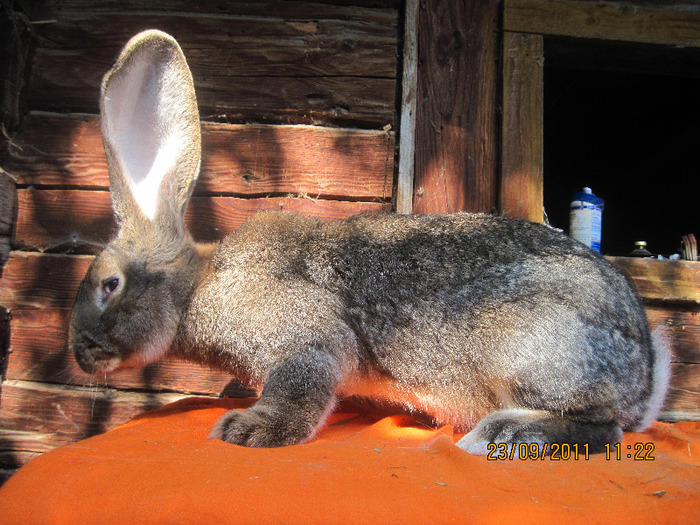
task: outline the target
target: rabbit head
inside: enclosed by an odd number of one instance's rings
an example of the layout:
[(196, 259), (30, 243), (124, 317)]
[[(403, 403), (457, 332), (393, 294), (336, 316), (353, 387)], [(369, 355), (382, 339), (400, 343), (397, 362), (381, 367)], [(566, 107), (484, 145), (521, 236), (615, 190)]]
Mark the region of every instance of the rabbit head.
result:
[(100, 102), (103, 140), (109, 171), (112, 204), (118, 229), (115, 237), (95, 259), (81, 284), (71, 317), (69, 340), (77, 362), (87, 372), (109, 371), (128, 360), (143, 364), (154, 361), (167, 351), (174, 338), (183, 306), (192, 287), (199, 259), (197, 247), (185, 229), (184, 212), (198, 175), (200, 160), (200, 124), (192, 78), (184, 56), (177, 42), (167, 34), (153, 30), (141, 33), (128, 42), (114, 66), (103, 78)]

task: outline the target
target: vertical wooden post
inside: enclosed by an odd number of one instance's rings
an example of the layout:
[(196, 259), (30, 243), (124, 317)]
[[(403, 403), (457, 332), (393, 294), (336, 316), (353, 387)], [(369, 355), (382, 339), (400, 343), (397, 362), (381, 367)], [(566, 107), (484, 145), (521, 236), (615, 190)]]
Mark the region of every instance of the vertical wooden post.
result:
[(24, 102), (24, 94), (33, 34), (28, 17), (21, 12), (19, 8), (15, 11), (11, 6), (15, 3), (3, 3), (2, 13), (0, 17), (0, 80), (0, 126), (4, 128), (6, 132), (13, 130), (18, 127), (25, 111)]
[(499, 27), (501, 0), (421, 0), (419, 17), (418, 98), (415, 142), (416, 148), (414, 211), (420, 213), (441, 213), (462, 210), (493, 212), (497, 205), (497, 162), (498, 140), (497, 124)]
[(419, 0), (406, 0), (404, 23), (404, 37), (401, 118), (399, 136), (398, 181), (397, 183), (396, 212), (406, 214), (413, 212), (413, 201), (415, 162), (415, 129), (418, 59), (417, 54), (418, 40), (418, 22)]
[(521, 33), (505, 32), (503, 50), (503, 101), (502, 150), (502, 175), (500, 187), (500, 210), (503, 214), (539, 222), (543, 220), (543, 55), (543, 36)]

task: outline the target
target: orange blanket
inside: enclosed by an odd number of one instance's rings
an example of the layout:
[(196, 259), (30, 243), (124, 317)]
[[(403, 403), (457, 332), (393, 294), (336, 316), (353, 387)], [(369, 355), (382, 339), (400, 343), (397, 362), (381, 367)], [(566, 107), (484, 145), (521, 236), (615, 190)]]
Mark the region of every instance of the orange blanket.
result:
[(105, 434), (57, 449), (29, 462), (0, 489), (0, 523), (198, 524), (251, 523), (558, 523), (697, 523), (700, 518), (700, 423), (656, 424), (647, 433), (628, 433), (618, 452), (613, 449), (609, 458), (604, 454), (565, 459), (492, 460), (471, 456), (457, 448), (452, 428), (427, 429), (408, 416), (383, 416), (340, 408), (312, 443), (278, 449), (249, 449), (206, 439), (211, 427), (226, 408), (246, 406), (242, 400), (212, 400), (188, 399), (147, 414)]

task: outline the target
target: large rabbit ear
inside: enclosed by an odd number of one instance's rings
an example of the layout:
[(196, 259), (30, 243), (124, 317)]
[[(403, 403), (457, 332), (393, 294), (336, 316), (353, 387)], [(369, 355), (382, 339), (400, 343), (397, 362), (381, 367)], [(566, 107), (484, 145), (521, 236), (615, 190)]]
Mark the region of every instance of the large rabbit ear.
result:
[(149, 30), (136, 35), (127, 43), (113, 68), (104, 76), (101, 95), (102, 134), (108, 162), (113, 206), (118, 223), (122, 227), (131, 222), (143, 223), (145, 219), (170, 224), (180, 231), (184, 229), (184, 212), (198, 175), (200, 160), (200, 123), (192, 77), (184, 56), (178, 44), (171, 36), (157, 30)]

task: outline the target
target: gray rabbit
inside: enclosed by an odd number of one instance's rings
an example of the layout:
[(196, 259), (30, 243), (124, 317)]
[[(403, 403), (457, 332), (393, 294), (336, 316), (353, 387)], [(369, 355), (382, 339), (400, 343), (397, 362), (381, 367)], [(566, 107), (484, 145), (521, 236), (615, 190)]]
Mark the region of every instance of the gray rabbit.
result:
[(340, 397), (356, 395), (391, 401), (469, 432), (457, 444), (472, 454), (486, 454), (494, 444), (578, 444), (596, 452), (621, 439), (622, 430), (643, 430), (657, 417), (668, 385), (669, 355), (661, 341), (652, 342), (642, 304), (624, 277), (602, 257), (553, 229), (522, 220), (478, 214), (403, 216), (392, 214), (362, 215), (332, 223), (290, 213), (258, 213), (218, 245), (197, 245), (186, 230), (183, 215), (198, 175), (200, 160), (200, 125), (192, 78), (182, 51), (173, 38), (159, 31), (147, 31), (132, 38), (103, 82), (101, 96), (102, 129), (118, 233), (93, 263), (81, 285), (70, 321), (70, 344), (80, 366), (88, 373), (108, 372), (122, 365), (144, 365), (168, 354), (224, 370), (261, 391), (260, 399), (248, 410), (227, 412), (214, 428), (211, 436), (249, 447), (278, 447), (311, 440)]

